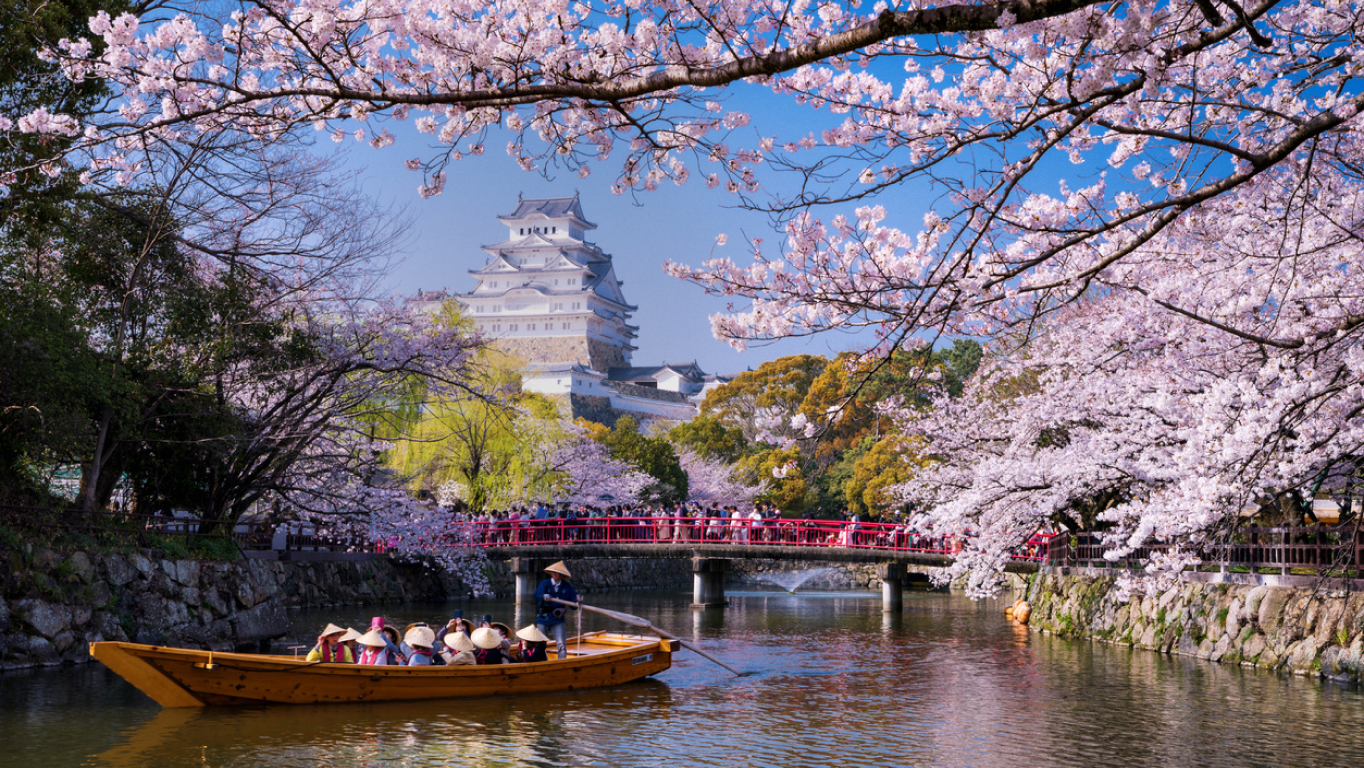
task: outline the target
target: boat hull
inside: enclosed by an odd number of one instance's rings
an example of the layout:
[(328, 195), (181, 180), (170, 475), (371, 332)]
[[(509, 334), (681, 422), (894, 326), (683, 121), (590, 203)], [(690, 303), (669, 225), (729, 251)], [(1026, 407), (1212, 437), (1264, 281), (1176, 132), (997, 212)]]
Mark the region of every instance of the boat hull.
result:
[(601, 632), (584, 635), (580, 644), (571, 639), (568, 658), (525, 664), (398, 667), (309, 662), (292, 657), (200, 651), (120, 642), (98, 642), (90, 645), (91, 655), (165, 707), (191, 707), (272, 703), (309, 704), (489, 697), (574, 690), (620, 684), (657, 674), (670, 668), (675, 641)]

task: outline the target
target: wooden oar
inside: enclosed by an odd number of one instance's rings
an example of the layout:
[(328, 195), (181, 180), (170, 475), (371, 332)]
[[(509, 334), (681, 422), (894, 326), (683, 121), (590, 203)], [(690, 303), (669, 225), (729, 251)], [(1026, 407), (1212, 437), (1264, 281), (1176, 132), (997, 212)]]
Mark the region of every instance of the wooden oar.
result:
[(737, 676), (744, 676), (741, 672), (695, 646), (690, 642), (657, 627), (651, 624), (648, 620), (632, 615), (593, 606), (561, 600), (557, 598), (546, 596), (544, 600), (573, 607), (607, 616), (627, 624), (642, 628), (651, 630), (663, 638), (674, 640), (684, 647), (721, 666)]

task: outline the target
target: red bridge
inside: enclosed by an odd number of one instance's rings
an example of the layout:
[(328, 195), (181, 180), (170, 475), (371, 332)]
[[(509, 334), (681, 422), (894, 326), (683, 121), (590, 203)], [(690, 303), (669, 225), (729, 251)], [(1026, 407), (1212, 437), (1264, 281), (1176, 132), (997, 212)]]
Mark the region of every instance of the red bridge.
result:
[[(452, 525), (443, 533), (451, 544), (481, 548), (492, 559), (511, 560), (519, 600), (534, 591), (544, 565), (561, 558), (689, 558), (693, 560), (694, 604), (701, 606), (724, 604), (724, 577), (729, 559), (807, 560), (876, 563), (882, 580), (884, 608), (891, 611), (900, 610), (906, 565), (946, 566), (965, 543), (961, 538), (911, 531), (906, 525), (782, 519), (760, 521), (724, 518), (609, 518), (601, 518), (474, 522)], [(1048, 556), (1049, 537), (1035, 536), (1016, 550), (1008, 571), (1033, 572)]]

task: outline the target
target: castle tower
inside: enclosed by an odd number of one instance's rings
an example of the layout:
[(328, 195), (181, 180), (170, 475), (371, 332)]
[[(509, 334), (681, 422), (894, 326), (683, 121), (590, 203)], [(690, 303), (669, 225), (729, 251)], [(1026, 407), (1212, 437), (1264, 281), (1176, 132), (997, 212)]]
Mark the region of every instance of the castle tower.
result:
[(584, 237), (597, 226), (585, 219), (577, 194), (567, 198), (520, 199), (514, 212), (497, 219), (508, 227), (508, 239), (481, 248), (490, 258), (482, 268), (469, 272), (479, 282), (470, 292), (455, 295), (480, 330), (497, 340), (497, 346), (533, 364), (574, 363), (599, 372), (629, 365), (638, 328), (629, 324), (630, 314), (638, 308), (625, 302), (610, 256)]

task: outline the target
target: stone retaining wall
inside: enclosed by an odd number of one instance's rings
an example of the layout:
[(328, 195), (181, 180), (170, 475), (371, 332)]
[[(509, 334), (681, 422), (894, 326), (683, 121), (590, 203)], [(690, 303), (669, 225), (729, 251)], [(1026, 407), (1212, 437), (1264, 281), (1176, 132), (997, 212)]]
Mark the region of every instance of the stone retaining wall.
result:
[(1193, 582), (1181, 582), (1160, 595), (1134, 597), (1130, 602), (1120, 602), (1111, 576), (1038, 573), (1030, 585), (1020, 577), (1016, 584), (1032, 603), (1031, 628), (1065, 637), (1086, 638), (1166, 653), (1360, 683), (1364, 665), (1364, 594), (1290, 587)]
[[(104, 639), (226, 650), (255, 646), (285, 633), (287, 608), (456, 599), (468, 596), (468, 588), (454, 575), (385, 559), (360, 562), (247, 560), (224, 562), (168, 559), (153, 549), (130, 554), (60, 553), (48, 548), (31, 546), (0, 551), (0, 670), (88, 661), (87, 644)], [(690, 559), (673, 560), (569, 560), (579, 590), (589, 594), (618, 589), (690, 586)], [(487, 562), (483, 569), (498, 596), (512, 595), (515, 585), (507, 562)]]
[[(168, 559), (155, 549), (126, 554), (59, 553), (46, 547), (0, 550), (0, 670), (88, 661), (87, 644), (105, 639), (224, 650), (254, 647), (285, 633), (287, 608), (456, 599), (467, 596), (469, 590), (457, 577), (420, 566), (382, 559), (359, 562), (246, 560), (227, 562)], [(636, 588), (688, 588), (692, 585), (691, 559), (569, 559), (574, 583), (585, 594)], [(823, 568), (827, 571), (804, 586), (819, 589), (880, 588), (873, 565), (733, 560), (729, 578), (735, 582), (756, 582), (765, 573)], [(508, 562), (486, 562), (483, 569), (497, 596), (509, 596), (515, 589)]]
[(286, 626), (285, 608), (411, 600), (439, 600), (462, 589), (458, 582), (416, 566), (381, 560), (365, 562), (270, 562), (258, 560), (223, 562), (166, 559), (156, 549), (130, 554), (59, 553), (41, 546), (0, 552), (0, 669), (88, 661), (87, 644), (101, 640), (121, 640), (223, 650), (247, 647), (283, 634)]

